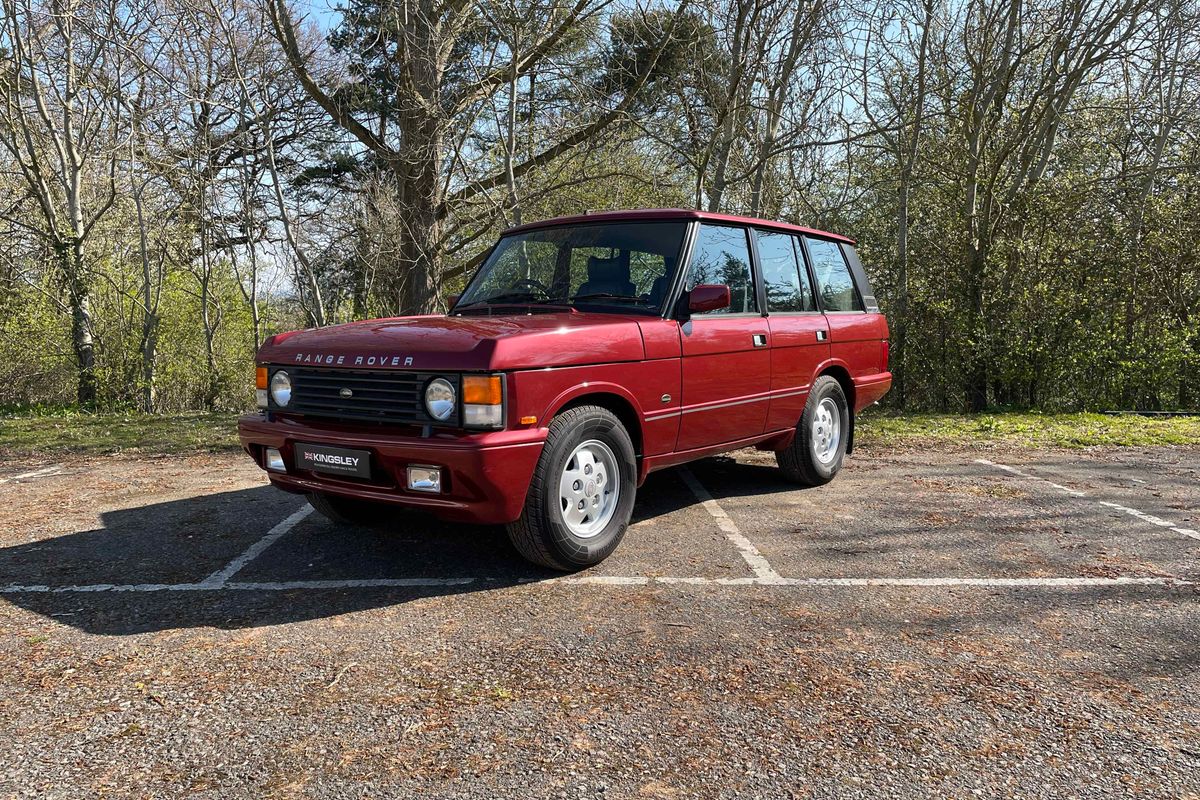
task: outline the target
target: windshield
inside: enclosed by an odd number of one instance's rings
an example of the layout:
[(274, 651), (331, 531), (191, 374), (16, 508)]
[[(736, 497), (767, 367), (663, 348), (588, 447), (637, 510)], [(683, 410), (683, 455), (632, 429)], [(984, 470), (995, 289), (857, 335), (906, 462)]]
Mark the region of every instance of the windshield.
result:
[(687, 225), (685, 221), (583, 224), (537, 229), (502, 238), (454, 307), (456, 314), (474, 308), (486, 309), (496, 305), (556, 304), (589, 306), (589, 310), (625, 311), (634, 310), (659, 312), (672, 282)]

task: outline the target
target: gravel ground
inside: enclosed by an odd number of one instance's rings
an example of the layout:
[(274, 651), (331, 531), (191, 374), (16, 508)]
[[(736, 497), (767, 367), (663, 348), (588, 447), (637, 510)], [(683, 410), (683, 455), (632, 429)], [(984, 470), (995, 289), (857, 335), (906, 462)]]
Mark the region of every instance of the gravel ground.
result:
[[(830, 487), (800, 491), (780, 483), (762, 453), (746, 452), (693, 465), (691, 472), (779, 574), (789, 578), (1089, 578), (1095, 586), (590, 584), (556, 581), (513, 556), (500, 529), (455, 526), (408, 515), (387, 531), (338, 530), (312, 514), (240, 570), (236, 580), (276, 584), (276, 590), (34, 592), (11, 586), (191, 584), (222, 568), (302, 504), (269, 488), (250, 463), (217, 454), (157, 460), (116, 457), (63, 463), (57, 473), (0, 484), (0, 693), (0, 797), (631, 797), (1200, 797), (1200, 590), (1200, 541), (1175, 531), (1200, 528), (1200, 450), (1166, 449), (1069, 451), (1016, 450), (863, 451)], [(755, 573), (676, 470), (652, 477), (639, 498), (635, 524), (618, 552), (590, 576), (748, 578)], [(458, 578), (446, 586), (279, 588), (278, 581)], [(0, 480), (50, 465), (0, 462)], [(1142, 587), (1105, 582), (1122, 577), (1180, 579)], [(1138, 510), (1173, 525), (1158, 525), (1102, 502)], [(1014, 466), (1024, 478), (976, 460)]]

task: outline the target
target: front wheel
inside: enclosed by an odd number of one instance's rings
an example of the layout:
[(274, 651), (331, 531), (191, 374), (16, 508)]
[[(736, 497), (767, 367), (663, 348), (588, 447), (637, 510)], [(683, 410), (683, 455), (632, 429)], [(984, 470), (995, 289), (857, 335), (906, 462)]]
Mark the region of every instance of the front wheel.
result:
[(851, 421), (849, 406), (840, 383), (832, 376), (822, 375), (814, 382), (791, 445), (785, 449), (776, 452), (777, 463), (788, 480), (807, 486), (828, 484), (841, 469), (847, 448)]
[(510, 539), (520, 555), (537, 564), (561, 571), (573, 571), (598, 564), (614, 551), (628, 528), (636, 493), (636, 458), (630, 435), (611, 411), (599, 406), (581, 406), (566, 411), (553, 420), (527, 496), (521, 518), (507, 526)]

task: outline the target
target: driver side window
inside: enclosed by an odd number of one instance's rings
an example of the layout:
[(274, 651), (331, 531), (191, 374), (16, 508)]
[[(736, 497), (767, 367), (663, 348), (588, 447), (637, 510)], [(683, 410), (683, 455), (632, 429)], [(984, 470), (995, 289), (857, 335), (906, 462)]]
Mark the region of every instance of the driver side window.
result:
[(733, 226), (702, 224), (692, 256), (687, 283), (688, 290), (702, 284), (722, 284), (730, 286), (731, 304), (725, 308), (703, 313), (716, 314), (752, 313), (758, 311), (757, 299), (750, 266), (750, 252), (747, 229)]

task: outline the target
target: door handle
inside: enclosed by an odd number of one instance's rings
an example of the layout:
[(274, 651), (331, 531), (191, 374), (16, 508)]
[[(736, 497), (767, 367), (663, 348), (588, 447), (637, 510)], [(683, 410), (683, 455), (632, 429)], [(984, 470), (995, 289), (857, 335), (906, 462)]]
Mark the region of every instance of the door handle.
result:
[(826, 341), (828, 337), (828, 332), (825, 330), (816, 330), (816, 337), (817, 341)]
[(752, 339), (754, 347), (763, 347), (767, 345), (767, 334), (753, 334)]

